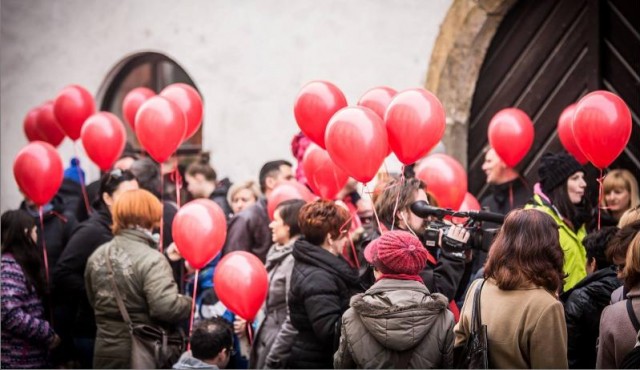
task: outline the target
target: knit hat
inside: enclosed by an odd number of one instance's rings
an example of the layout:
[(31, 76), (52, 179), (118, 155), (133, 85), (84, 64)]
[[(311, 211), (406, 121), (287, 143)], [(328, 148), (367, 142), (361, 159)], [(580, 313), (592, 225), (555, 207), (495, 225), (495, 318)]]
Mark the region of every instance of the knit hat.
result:
[(408, 232), (395, 230), (386, 232), (379, 238), (374, 240), (365, 248), (364, 255), (366, 260), (375, 266), (377, 270), (385, 274), (400, 274), (415, 275), (422, 271), (426, 265), (428, 253), (417, 237)]
[(570, 176), (579, 171), (583, 171), (583, 168), (575, 158), (566, 152), (561, 152), (556, 154), (546, 153), (542, 156), (538, 170), (538, 173), (543, 193), (548, 195), (556, 188), (564, 183)]
[(70, 163), (70, 167), (64, 171), (64, 178), (72, 180), (79, 184), (84, 183), (85, 173), (80, 167), (80, 162), (76, 157), (72, 157)]

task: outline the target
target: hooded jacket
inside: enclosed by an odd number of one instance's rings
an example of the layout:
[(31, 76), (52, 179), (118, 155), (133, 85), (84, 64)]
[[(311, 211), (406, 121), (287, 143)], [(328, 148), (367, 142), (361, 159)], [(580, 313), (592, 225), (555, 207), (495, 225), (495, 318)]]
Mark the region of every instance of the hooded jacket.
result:
[(364, 293), (354, 296), (351, 300), (351, 308), (343, 314), (340, 346), (334, 357), (334, 368), (448, 368), (452, 366), (453, 334), (454, 321), (452, 313), (447, 310), (448, 304), (446, 297), (438, 293), (432, 294), (420, 281), (385, 279), (380, 280)]
[(359, 290), (357, 272), (343, 259), (330, 253), (319, 246), (314, 245), (303, 239), (295, 242), (292, 254), (295, 259), (291, 280), (288, 302), (291, 322), (298, 332), (293, 344), (288, 362), (288, 366), (292, 368), (333, 368), (333, 355), (337, 347), (337, 340), (340, 335), (339, 329), (341, 316), (349, 308), (349, 298)]

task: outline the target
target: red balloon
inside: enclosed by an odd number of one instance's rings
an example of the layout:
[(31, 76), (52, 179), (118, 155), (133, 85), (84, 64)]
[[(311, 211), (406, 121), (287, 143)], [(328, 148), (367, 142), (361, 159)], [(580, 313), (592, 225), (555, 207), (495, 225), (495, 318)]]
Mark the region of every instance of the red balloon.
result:
[[(470, 193), (466, 192), (465, 196), (461, 205), (459, 206), (458, 211), (477, 211), (481, 210), (481, 206), (477, 199)], [(452, 221), (457, 224), (461, 224), (466, 222), (468, 218), (462, 217), (452, 217)]]
[(154, 91), (148, 88), (144, 87), (138, 87), (128, 92), (124, 99), (122, 109), (125, 120), (131, 127), (135, 132), (135, 117), (137, 112), (142, 104), (147, 100), (157, 94)]
[(15, 158), (13, 168), (14, 176), (18, 185), (22, 192), (38, 206), (42, 206), (46, 204), (54, 197), (63, 181), (63, 165), (60, 156), (53, 146), (47, 143), (40, 141), (31, 142), (21, 150)]
[(431, 149), (435, 147), (444, 134), (446, 122), (445, 112), (442, 105), (435, 95), (423, 89), (418, 88), (406, 90), (397, 94), (390, 103), (385, 114), (385, 124), (389, 139), (389, 145), (400, 161), (406, 165), (412, 164), (427, 154)]
[(213, 280), (215, 293), (222, 303), (233, 313), (250, 322), (252, 322), (264, 303), (267, 295), (268, 285), (268, 277), (266, 269), (263, 263), (254, 255), (245, 251), (236, 251), (228, 254), (223, 257), (216, 267)]
[(43, 138), (41, 138), (37, 123), (37, 115), (41, 107), (39, 106), (30, 110), (25, 117), (23, 123), (23, 128), (26, 136), (29, 142), (36, 141), (38, 140), (43, 141)]
[(563, 146), (569, 153), (573, 155), (580, 164), (584, 165), (589, 161), (578, 146), (573, 135), (573, 118), (577, 104), (573, 103), (564, 109), (560, 116), (557, 129), (559, 138)]
[(178, 210), (173, 222), (172, 231), (174, 241), (180, 253), (191, 266), (196, 269), (200, 269), (206, 266), (221, 250), (225, 242), (227, 231), (227, 225), (224, 213), (220, 207), (214, 201), (207, 199), (198, 199), (188, 203)]
[(390, 87), (382, 86), (373, 88), (364, 93), (356, 105), (366, 107), (372, 110), (382, 119), (384, 119), (385, 112), (387, 108), (391, 102), (393, 98), (398, 92)]
[(186, 132), (183, 140), (185, 141), (195, 134), (202, 122), (203, 110), (203, 105), (201, 97), (195, 88), (189, 85), (182, 83), (176, 83), (168, 86), (161, 91), (160, 95), (166, 98), (174, 103), (184, 112), (186, 120)]
[(175, 104), (169, 100), (161, 96), (155, 96), (146, 101), (137, 112), (135, 122), (136, 134), (140, 143), (154, 160), (160, 163), (164, 162), (176, 151), (183, 140), (186, 130), (185, 116), (181, 109)]
[(453, 158), (445, 154), (434, 154), (428, 156), (420, 165), (416, 172), (416, 177), (425, 182), (427, 192), (431, 194), (437, 201), (439, 206), (443, 208), (458, 209), (462, 203), (467, 192), (467, 175), (461, 164)]
[(316, 198), (306, 186), (296, 181), (287, 181), (279, 185), (271, 192), (267, 198), (267, 209), (270, 220), (273, 220), (275, 210), (279, 204), (287, 200), (296, 199), (301, 199), (307, 202), (310, 202), (316, 199)]
[(581, 151), (596, 168), (603, 169), (609, 166), (621, 153), (629, 141), (632, 130), (632, 121), (630, 111), (625, 102), (618, 96), (607, 91), (595, 91), (586, 95), (578, 102), (573, 121), (573, 133), (577, 144)]
[(510, 167), (515, 167), (526, 155), (532, 146), (534, 138), (534, 129), (532, 121), (524, 111), (516, 108), (507, 108), (500, 111), (491, 119), (488, 130), (488, 137), (491, 146), (506, 165)]
[(332, 160), (336, 164), (350, 176), (363, 183), (371, 181), (379, 169), (388, 153), (388, 141), (384, 123), (376, 113), (366, 107), (348, 107), (340, 110), (332, 117), (327, 127), (325, 138), (328, 152)]
[(320, 195), (324, 199), (334, 199), (337, 194), (347, 183), (349, 176), (339, 167), (333, 163), (327, 151), (321, 148), (315, 144), (311, 144), (306, 151), (302, 161), (302, 165), (306, 177), (310, 186), (315, 193)]
[(298, 125), (304, 134), (321, 147), (326, 150), (325, 139), (325, 132), (328, 124), (333, 115), (339, 110), (347, 106), (347, 101), (341, 90), (330, 82), (322, 81), (312, 81), (303, 87), (297, 96), (294, 108), (294, 114)]
[(69, 137), (74, 141), (80, 138), (82, 125), (88, 117), (95, 113), (95, 104), (92, 95), (84, 88), (78, 85), (71, 85), (66, 87), (60, 92), (55, 100), (54, 110), (55, 116), (60, 126)]
[(82, 144), (89, 158), (103, 171), (110, 169), (115, 162), (119, 159), (124, 149), (126, 141), (126, 132), (124, 126), (118, 117), (109, 112), (98, 112), (87, 119), (83, 126), (81, 133)]
[(46, 142), (56, 147), (64, 140), (65, 134), (56, 118), (54, 111), (54, 105), (53, 101), (49, 101), (41, 105), (36, 117), (37, 125), (41, 140)]

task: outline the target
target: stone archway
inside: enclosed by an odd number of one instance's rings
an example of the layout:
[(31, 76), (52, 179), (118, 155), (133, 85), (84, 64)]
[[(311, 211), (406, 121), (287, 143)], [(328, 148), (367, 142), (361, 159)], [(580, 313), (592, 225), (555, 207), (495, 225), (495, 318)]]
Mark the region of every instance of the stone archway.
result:
[(487, 51), (496, 32), (504, 17), (517, 0), (454, 0), (441, 26), (440, 32), (433, 50), (427, 75), (426, 88), (437, 96), (444, 106), (447, 117), (447, 126), (443, 141), (449, 154), (456, 158), (466, 167), (467, 163), (467, 151), (468, 129), (470, 111), (477, 80)]

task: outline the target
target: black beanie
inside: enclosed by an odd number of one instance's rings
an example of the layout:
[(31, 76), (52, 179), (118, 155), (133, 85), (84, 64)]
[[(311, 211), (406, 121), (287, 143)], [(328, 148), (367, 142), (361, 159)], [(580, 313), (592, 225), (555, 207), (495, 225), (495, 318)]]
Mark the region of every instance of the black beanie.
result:
[(556, 154), (546, 153), (541, 157), (538, 173), (542, 189), (542, 190), (547, 196), (556, 188), (561, 185), (570, 177), (575, 173), (579, 171), (583, 171), (583, 169), (579, 162), (572, 156), (564, 151)]

